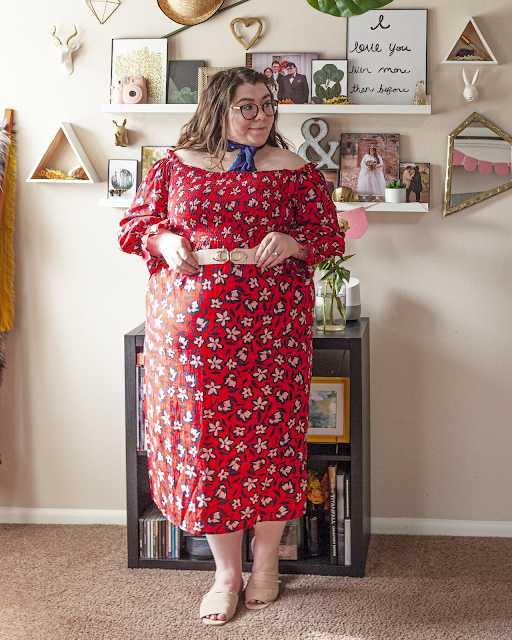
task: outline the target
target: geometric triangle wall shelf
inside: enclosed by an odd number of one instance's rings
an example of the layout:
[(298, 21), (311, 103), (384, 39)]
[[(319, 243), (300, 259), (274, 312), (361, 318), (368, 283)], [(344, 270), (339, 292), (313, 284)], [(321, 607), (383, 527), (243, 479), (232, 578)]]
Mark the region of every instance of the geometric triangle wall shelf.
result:
[[(470, 17), (464, 29), (462, 30), (443, 60), (443, 64), (476, 65), (487, 65), (498, 64), (497, 60), (481, 33), (472, 17)], [(470, 50), (474, 48), (476, 56), (457, 57), (456, 53), (462, 49)]]
[[(65, 122), (61, 122), (58, 129), (47, 148), (36, 164), (34, 168), (25, 182), (57, 183), (78, 184), (89, 184), (101, 182), (86, 154), (72, 127), (71, 123)], [(73, 158), (76, 160), (76, 164), (81, 165), (87, 175), (87, 179), (77, 180), (66, 180), (42, 178), (35, 177), (39, 170), (48, 167), (49, 162), (61, 143), (70, 146)], [(69, 171), (71, 167), (68, 166), (61, 169), (65, 174)], [(59, 167), (49, 167), (53, 169), (59, 169)]]
[(86, 0), (86, 4), (90, 9), (101, 24), (104, 24), (113, 13), (120, 5), (120, 0)]

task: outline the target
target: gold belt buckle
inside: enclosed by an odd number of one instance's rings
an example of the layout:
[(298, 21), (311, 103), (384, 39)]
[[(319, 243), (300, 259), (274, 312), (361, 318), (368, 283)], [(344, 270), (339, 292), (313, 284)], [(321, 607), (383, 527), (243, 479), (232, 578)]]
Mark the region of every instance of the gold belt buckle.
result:
[[(245, 261), (248, 257), (246, 253), (238, 249), (231, 251), (224, 249), (219, 250), (213, 255), (213, 259), (218, 262), (225, 263), (230, 261), (234, 263), (240, 263)], [(225, 258), (223, 254), (227, 254)], [(234, 257), (237, 253), (238, 257)]]

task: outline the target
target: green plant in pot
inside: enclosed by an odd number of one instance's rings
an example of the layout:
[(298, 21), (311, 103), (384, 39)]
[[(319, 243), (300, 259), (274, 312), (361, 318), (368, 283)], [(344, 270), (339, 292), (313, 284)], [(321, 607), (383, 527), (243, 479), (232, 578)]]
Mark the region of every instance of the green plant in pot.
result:
[(392, 203), (406, 203), (406, 192), (407, 188), (405, 184), (400, 180), (389, 181), (386, 185), (385, 196), (385, 201)]
[(334, 65), (330, 63), (325, 65), (319, 70), (314, 73), (313, 78), (315, 85), (315, 95), (312, 99), (314, 104), (322, 104), (327, 101), (341, 96), (341, 83), (345, 73)]

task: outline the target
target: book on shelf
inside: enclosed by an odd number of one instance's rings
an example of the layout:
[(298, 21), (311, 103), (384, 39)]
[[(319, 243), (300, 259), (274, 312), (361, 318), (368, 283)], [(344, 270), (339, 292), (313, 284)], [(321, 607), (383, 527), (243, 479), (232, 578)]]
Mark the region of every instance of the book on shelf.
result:
[(344, 490), (345, 504), (345, 518), (344, 522), (345, 538), (345, 565), (351, 565), (351, 511), (350, 488), (350, 475), (346, 472), (344, 480), (345, 492)]
[(345, 471), (338, 467), (336, 478), (336, 529), (337, 539), (338, 561), (339, 564), (345, 564), (345, 530), (344, 526), (345, 522)]
[(329, 528), (330, 564), (339, 564), (338, 555), (337, 520), (337, 484), (337, 474), (338, 462), (330, 462), (328, 466), (329, 496), (329, 505), (328, 514)]
[(175, 559), (181, 557), (181, 532), (179, 528), (171, 523), (160, 511), (156, 505), (152, 504), (142, 515), (139, 519), (139, 557), (149, 559), (161, 559), (170, 558)]

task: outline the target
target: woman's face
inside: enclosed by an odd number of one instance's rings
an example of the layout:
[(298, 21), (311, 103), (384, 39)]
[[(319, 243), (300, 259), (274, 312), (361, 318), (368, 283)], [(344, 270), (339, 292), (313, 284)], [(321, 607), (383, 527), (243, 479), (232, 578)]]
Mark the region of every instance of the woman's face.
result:
[(267, 68), (264, 70), (264, 74), (268, 77), (272, 77), (272, 70), (271, 68)]
[(253, 85), (247, 83), (237, 87), (231, 107), (240, 107), (247, 104), (256, 104), (259, 108), (256, 118), (249, 120), (245, 119), (240, 109), (234, 108), (230, 108), (228, 116), (227, 134), (229, 139), (235, 142), (251, 146), (261, 146), (265, 144), (267, 140), (274, 121), (274, 116), (266, 116), (261, 107), (264, 103), (272, 99), (266, 86), (261, 83)]
[(372, 155), (374, 157), (378, 156), (377, 155), (376, 149), (374, 148), (370, 148), (369, 153), (370, 151), (370, 155)]

